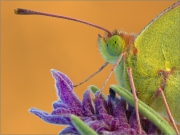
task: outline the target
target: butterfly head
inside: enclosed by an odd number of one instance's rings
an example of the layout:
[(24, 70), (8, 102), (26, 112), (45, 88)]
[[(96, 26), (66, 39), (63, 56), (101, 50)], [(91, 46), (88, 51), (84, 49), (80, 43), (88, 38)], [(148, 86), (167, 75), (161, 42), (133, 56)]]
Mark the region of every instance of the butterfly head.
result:
[(111, 33), (113, 34), (105, 34), (105, 35), (103, 38), (100, 34), (98, 37), (98, 44), (99, 50), (103, 58), (108, 62), (113, 64), (121, 53), (124, 51), (125, 47), (125, 41), (121, 36), (121, 32), (119, 32), (116, 30), (115, 30)]

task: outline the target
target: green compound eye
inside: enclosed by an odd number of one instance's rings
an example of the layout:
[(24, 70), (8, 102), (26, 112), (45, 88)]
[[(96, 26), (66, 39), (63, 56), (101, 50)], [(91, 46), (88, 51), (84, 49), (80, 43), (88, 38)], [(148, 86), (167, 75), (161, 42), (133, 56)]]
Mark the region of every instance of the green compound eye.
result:
[(117, 59), (119, 55), (123, 52), (125, 44), (124, 38), (123, 40), (119, 35), (114, 35), (112, 36), (105, 41), (102, 37), (99, 36), (98, 39), (98, 44), (99, 50), (103, 58), (108, 62), (114, 64), (114, 63)]
[(122, 52), (124, 48), (124, 40), (122, 40), (122, 39), (119, 35), (115, 35), (111, 37), (110, 37), (107, 42), (107, 45), (108, 51), (110, 55), (119, 56)]

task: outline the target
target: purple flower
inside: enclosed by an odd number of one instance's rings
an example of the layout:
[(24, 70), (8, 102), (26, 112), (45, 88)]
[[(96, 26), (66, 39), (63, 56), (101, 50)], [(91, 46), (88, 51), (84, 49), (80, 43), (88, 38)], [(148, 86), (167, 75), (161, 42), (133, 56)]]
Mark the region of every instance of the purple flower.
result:
[[(53, 103), (53, 111), (49, 114), (40, 110), (33, 108), (29, 109), (29, 111), (37, 116), (46, 122), (54, 124), (67, 125), (67, 127), (62, 130), (59, 134), (65, 134), (70, 133), (75, 134), (79, 134), (78, 130), (75, 127), (71, 121), (70, 116), (73, 114), (77, 116), (86, 124), (95, 131), (100, 134), (108, 135), (129, 134), (138, 134), (138, 130), (135, 112), (133, 108), (129, 106), (127, 110), (127, 105), (125, 101), (121, 98), (116, 97), (115, 93), (111, 90), (107, 98), (103, 97), (99, 90), (94, 94), (95, 98), (92, 104), (92, 100), (90, 94), (91, 88), (88, 89), (84, 92), (82, 102), (78, 98), (73, 91), (73, 84), (67, 76), (62, 73), (55, 70), (50, 70), (55, 80), (55, 84), (58, 100)], [(142, 131), (143, 134), (157, 134), (157, 128), (150, 122), (148, 120), (142, 119), (143, 130)]]

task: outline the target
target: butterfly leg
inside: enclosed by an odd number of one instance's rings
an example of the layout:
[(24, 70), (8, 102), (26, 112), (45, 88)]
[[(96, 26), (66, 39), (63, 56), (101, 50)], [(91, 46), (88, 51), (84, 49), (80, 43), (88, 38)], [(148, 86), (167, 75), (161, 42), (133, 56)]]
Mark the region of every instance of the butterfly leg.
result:
[(125, 54), (125, 52), (121, 53), (121, 54), (116, 61), (113, 66), (110, 72), (104, 82), (101, 88), (101, 93), (104, 88), (107, 82), (115, 69), (121, 60), (122, 58)]
[(165, 97), (164, 94), (163, 90), (160, 88), (156, 91), (155, 96), (156, 97), (160, 94), (162, 97), (166, 110), (171, 123), (172, 123), (174, 129), (178, 135), (180, 134), (175, 124), (175, 122), (173, 118), (168, 105)]
[(72, 86), (75, 87), (76, 87), (86, 82), (94, 76), (104, 69), (109, 63), (107, 62), (105, 62), (98, 70), (85, 79), (81, 82), (75, 85)]
[(128, 75), (129, 79), (132, 92), (135, 104), (136, 118), (137, 118), (138, 126), (138, 130), (140, 135), (142, 133), (141, 128), (140, 118), (138, 108), (138, 98), (137, 97), (135, 88), (133, 79), (132, 74), (132, 69), (131, 68), (127, 68)]

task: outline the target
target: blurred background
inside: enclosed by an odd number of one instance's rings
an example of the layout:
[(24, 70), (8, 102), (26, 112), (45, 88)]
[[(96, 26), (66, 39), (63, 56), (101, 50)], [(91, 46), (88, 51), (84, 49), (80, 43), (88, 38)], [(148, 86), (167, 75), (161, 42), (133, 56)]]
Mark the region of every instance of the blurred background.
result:
[[(129, 1), (125, 2), (121, 1), (79, 1), (81, 2), (69, 1), (65, 2), (61, 1), (47, 2), (49, 1), (41, 1), (37, 2), (33, 1), (1, 1), (1, 84), (1, 134), (57, 134), (64, 126), (48, 124), (28, 112), (28, 108), (35, 107), (48, 112), (49, 114), (52, 110), (52, 102), (57, 100), (56, 92), (54, 86), (54, 81), (50, 73), (50, 69), (55, 69), (60, 71), (69, 76), (69, 77), (73, 82), (75, 84), (81, 81), (94, 72), (105, 62), (99, 53), (97, 45), (97, 35), (99, 34), (103, 35), (104, 32), (86, 25), (70, 21), (54, 18), (39, 16), (22, 16), (14, 14), (14, 8), (25, 8), (50, 13), (68, 16), (84, 20), (101, 26), (111, 31), (115, 29), (123, 30), (129, 33), (133, 32), (138, 33), (154, 18), (161, 12), (176, 1), (158, 1), (154, 2), (146, 1), (147, 2)], [(82, 97), (82, 93), (86, 90), (89, 85), (93, 84), (100, 88), (108, 74), (112, 66), (110, 64), (107, 68), (86, 83), (74, 89), (81, 101)], [(104, 90), (104, 94), (108, 95), (108, 88), (110, 84), (116, 84), (115, 76), (113, 75), (108, 82)]]

